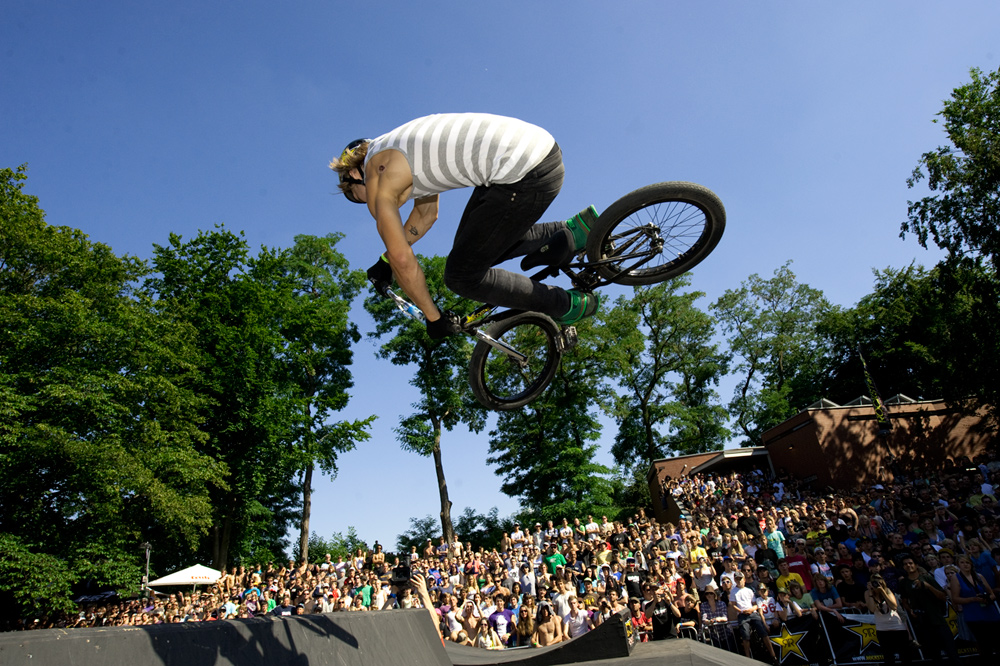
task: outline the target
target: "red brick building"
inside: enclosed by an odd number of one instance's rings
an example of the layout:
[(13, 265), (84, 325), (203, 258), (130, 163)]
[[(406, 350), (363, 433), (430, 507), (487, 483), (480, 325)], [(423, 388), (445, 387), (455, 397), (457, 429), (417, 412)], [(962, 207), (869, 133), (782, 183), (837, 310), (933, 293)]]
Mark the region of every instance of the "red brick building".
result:
[(882, 431), (870, 399), (861, 397), (846, 405), (839, 405), (828, 400), (815, 403), (763, 435), (763, 447), (733, 449), (675, 457), (653, 461), (646, 475), (657, 521), (676, 521), (680, 511), (671, 500), (662, 496), (662, 485), (665, 480), (703, 472), (721, 473), (759, 469), (790, 475), (820, 487), (851, 489), (891, 479), (891, 466), (915, 472), (941, 467), (962, 457), (973, 458), (986, 450), (996, 436), (995, 426), (984, 409), (970, 413), (941, 400), (916, 401), (900, 394), (886, 401), (890, 431)]
[(984, 409), (974, 413), (963, 412), (959, 407), (940, 400), (916, 401), (901, 395), (889, 399), (886, 404), (891, 430), (882, 434), (870, 399), (862, 397), (846, 405), (838, 405), (827, 400), (812, 405), (780, 425), (764, 433), (763, 442), (775, 471), (786, 471), (796, 478), (814, 481), (815, 485), (849, 489), (890, 479), (893, 460), (900, 468), (917, 472), (941, 467), (949, 460), (953, 461), (963, 456), (971, 458), (984, 451), (995, 436)]

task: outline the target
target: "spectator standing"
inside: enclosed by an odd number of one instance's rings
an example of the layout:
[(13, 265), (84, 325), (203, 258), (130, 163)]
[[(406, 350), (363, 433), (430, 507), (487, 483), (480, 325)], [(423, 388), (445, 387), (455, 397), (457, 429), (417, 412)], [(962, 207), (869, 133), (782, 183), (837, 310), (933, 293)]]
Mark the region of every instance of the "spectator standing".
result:
[(582, 635), (595, 628), (588, 612), (582, 608), (580, 603), (576, 596), (570, 596), (568, 603), (570, 610), (563, 618), (563, 633), (571, 639)]
[(950, 599), (958, 611), (963, 613), (965, 622), (974, 636), (981, 656), (985, 663), (996, 663), (987, 661), (988, 656), (997, 655), (997, 632), (1000, 628), (1000, 613), (997, 609), (995, 593), (988, 585), (984, 577), (977, 573), (974, 569), (972, 561), (967, 555), (959, 555), (958, 560), (958, 572), (950, 579)]
[(646, 605), (644, 611), (650, 620), (653, 640), (659, 640), (676, 638), (678, 634), (678, 626), (681, 620), (681, 611), (676, 604), (674, 595), (668, 589), (662, 587), (655, 589), (655, 600), (651, 603)]
[(775, 654), (770, 640), (760, 607), (756, 605), (754, 591), (746, 586), (746, 581), (742, 572), (736, 572), (735, 577), (737, 586), (731, 596), (730, 607), (736, 612), (739, 632), (747, 658), (752, 658), (751, 639), (754, 632), (760, 637), (767, 649), (772, 661), (775, 662)]
[(895, 596), (888, 587), (883, 577), (876, 574), (869, 583), (866, 593), (866, 604), (875, 617), (875, 624), (879, 645), (882, 649), (884, 654), (884, 663), (893, 666), (896, 662), (896, 654), (900, 654), (904, 663), (911, 664), (909, 634), (905, 624), (898, 612), (898, 604)]
[(919, 569), (913, 557), (903, 557), (902, 563), (905, 574), (900, 581), (900, 597), (913, 625), (914, 634), (919, 636), (927, 657), (934, 661), (938, 660), (943, 651), (952, 664), (957, 664), (958, 656), (950, 628), (946, 620), (946, 593), (930, 574)]

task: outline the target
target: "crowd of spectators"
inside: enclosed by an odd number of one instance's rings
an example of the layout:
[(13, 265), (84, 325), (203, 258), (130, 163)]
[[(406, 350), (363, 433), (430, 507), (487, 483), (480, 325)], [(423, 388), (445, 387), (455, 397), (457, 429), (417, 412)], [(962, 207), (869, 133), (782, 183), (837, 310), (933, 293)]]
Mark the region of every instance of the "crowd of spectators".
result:
[[(548, 645), (582, 635), (622, 610), (645, 641), (686, 635), (749, 653), (753, 634), (774, 634), (789, 617), (828, 617), (840, 622), (851, 612), (873, 613), (881, 644), (905, 657), (917, 636), (927, 653), (956, 657), (951, 629), (945, 620), (948, 604), (959, 614), (961, 629), (983, 654), (994, 654), (1000, 617), (995, 601), (1000, 578), (1000, 529), (995, 491), (1000, 462), (987, 458), (962, 461), (916, 479), (897, 472), (893, 479), (852, 492), (818, 491), (795, 479), (756, 472), (689, 476), (665, 481), (662, 490), (683, 508), (680, 520), (661, 524), (642, 512), (621, 522), (593, 516), (514, 526), (494, 549), (442, 538), (408, 554), (420, 594), (390, 584), (399, 557), (388, 561), (382, 547), (315, 564), (233, 568), (216, 584), (200, 592), (182, 592), (140, 600), (89, 604), (77, 616), (41, 617), (28, 627), (134, 625), (333, 612), (359, 612), (431, 604), (444, 639), (493, 649)], [(904, 609), (914, 631), (900, 618)], [(757, 642), (770, 652), (770, 640)]]

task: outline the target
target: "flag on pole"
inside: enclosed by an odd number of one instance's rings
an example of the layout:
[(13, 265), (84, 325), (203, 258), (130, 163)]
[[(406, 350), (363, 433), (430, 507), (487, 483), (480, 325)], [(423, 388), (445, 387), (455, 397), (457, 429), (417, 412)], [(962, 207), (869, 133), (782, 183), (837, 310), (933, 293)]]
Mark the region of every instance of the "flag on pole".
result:
[(886, 435), (891, 431), (892, 425), (888, 418), (887, 409), (881, 398), (874, 381), (868, 369), (859, 344), (858, 349), (858, 353), (862, 364), (865, 380), (878, 422), (879, 430), (879, 435)]

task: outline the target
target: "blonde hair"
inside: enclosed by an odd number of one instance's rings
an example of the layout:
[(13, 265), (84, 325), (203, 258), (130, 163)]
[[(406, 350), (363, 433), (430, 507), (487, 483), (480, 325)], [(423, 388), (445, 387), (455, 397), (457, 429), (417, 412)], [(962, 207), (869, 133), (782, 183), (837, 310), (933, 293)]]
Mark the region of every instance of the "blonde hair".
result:
[(357, 169), (362, 172), (365, 159), (370, 145), (370, 141), (366, 141), (352, 149), (345, 149), (339, 157), (335, 157), (329, 164), (329, 168), (335, 171), (340, 179), (339, 188), (344, 193), (348, 192), (352, 184), (343, 181), (343, 176), (347, 174), (353, 169)]

